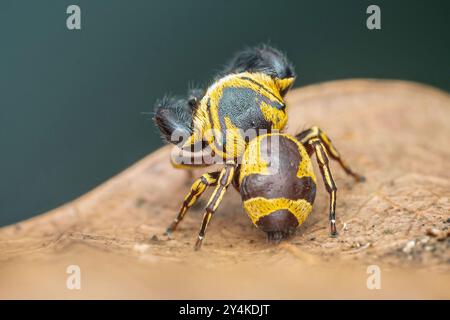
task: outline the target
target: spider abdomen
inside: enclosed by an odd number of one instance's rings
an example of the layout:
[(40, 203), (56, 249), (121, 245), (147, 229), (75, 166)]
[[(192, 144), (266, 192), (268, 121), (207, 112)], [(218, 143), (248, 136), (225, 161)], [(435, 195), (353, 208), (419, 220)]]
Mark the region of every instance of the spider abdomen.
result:
[(277, 241), (293, 233), (298, 226), (303, 223), (311, 211), (316, 192), (316, 178), (314, 174), (310, 158), (304, 146), (288, 134), (265, 134), (257, 137), (250, 142), (242, 159), (239, 179), (240, 191), (244, 208), (252, 221), (256, 226), (267, 233), (269, 240)]

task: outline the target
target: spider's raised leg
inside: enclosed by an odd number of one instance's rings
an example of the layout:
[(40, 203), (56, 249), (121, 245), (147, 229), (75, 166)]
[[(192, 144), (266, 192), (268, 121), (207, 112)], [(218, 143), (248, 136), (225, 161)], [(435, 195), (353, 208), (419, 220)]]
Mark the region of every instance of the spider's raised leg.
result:
[(207, 204), (201, 227), (196, 244), (195, 245), (195, 250), (200, 249), (203, 240), (205, 236), (206, 229), (210, 220), (217, 209), (219, 205), (222, 200), (226, 190), (232, 181), (235, 171), (235, 165), (234, 161), (226, 164), (224, 168), (221, 171), (219, 176), (217, 180), (217, 185)]
[(331, 232), (331, 236), (337, 236), (335, 211), (336, 207), (336, 194), (337, 188), (331, 173), (329, 166), (329, 161), (327, 153), (323, 144), (321, 140), (317, 138), (309, 140), (309, 144), (315, 152), (317, 160), (326, 189), (330, 196), (329, 211), (329, 217)]
[(338, 161), (341, 166), (346, 173), (354, 177), (356, 181), (361, 182), (365, 181), (365, 177), (353, 171), (341, 157), (338, 151), (332, 143), (330, 138), (318, 127), (315, 126), (302, 132), (296, 135), (296, 138), (306, 147), (308, 147), (308, 143), (313, 139), (318, 139), (320, 140), (330, 156), (335, 160)]
[(208, 159), (209, 154), (205, 152), (204, 148), (199, 151), (195, 152), (186, 151), (178, 147), (174, 147), (178, 149), (176, 149), (171, 152), (170, 161), (173, 168), (178, 169), (182, 169), (186, 170), (188, 179), (187, 182), (188, 183), (193, 180), (194, 176), (194, 169), (207, 167), (215, 163), (211, 161), (209, 163), (203, 160)]
[(216, 184), (220, 172), (213, 172), (204, 174), (199, 178), (192, 184), (191, 189), (187, 196), (185, 198), (182, 206), (178, 215), (167, 229), (166, 234), (170, 235), (177, 227), (180, 222), (184, 217), (189, 209), (198, 199), (206, 189), (208, 186), (212, 186)]

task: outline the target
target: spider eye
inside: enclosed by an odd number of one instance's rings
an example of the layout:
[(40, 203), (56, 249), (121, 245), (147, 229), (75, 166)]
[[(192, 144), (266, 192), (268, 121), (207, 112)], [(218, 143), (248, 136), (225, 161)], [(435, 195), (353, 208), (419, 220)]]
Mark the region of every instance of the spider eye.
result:
[(188, 101), (188, 102), (191, 107), (195, 107), (197, 105), (198, 101), (197, 97), (191, 97)]

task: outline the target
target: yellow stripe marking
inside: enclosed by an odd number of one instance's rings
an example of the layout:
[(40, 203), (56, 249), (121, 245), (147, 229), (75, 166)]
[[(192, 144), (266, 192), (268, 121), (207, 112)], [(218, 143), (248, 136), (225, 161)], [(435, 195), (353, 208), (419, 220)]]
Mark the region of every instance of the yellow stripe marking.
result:
[(227, 156), (234, 158), (244, 153), (246, 145), (245, 141), (241, 134), (240, 130), (234, 125), (229, 117), (225, 117), (225, 123), (227, 131), (226, 132), (226, 136)]
[(264, 102), (261, 102), (260, 107), (262, 113), (264, 117), (268, 122), (272, 122), (272, 129), (280, 130), (283, 129), (286, 124), (287, 120), (287, 115), (285, 111), (277, 109), (271, 106)]
[(295, 79), (295, 78), (291, 77), (293, 78), (277, 79), (276, 78), (276, 82), (278, 86), (280, 91), (287, 89), (288, 87), (292, 85)]
[[(214, 138), (218, 139), (218, 142), (222, 140), (222, 132), (218, 111), (219, 102), (225, 88), (231, 87), (236, 88), (247, 88), (256, 92), (274, 102), (279, 103), (283, 101), (279, 91), (279, 84), (269, 76), (262, 73), (254, 73), (244, 72), (237, 74), (232, 74), (222, 78), (209, 87), (205, 95), (201, 100), (193, 119), (193, 133), (184, 145), (184, 147), (194, 144), (205, 138), (205, 134), (214, 129), (213, 134), (209, 134), (206, 140), (216, 154), (225, 158), (226, 154), (214, 145)], [(277, 122), (277, 129), (281, 129), (286, 123), (286, 115), (282, 116), (281, 114), (277, 113), (276, 117), (279, 118)], [(251, 79), (259, 84), (257, 84), (242, 78), (242, 77)], [(272, 110), (276, 110), (272, 106)], [(211, 116), (212, 124), (210, 120)]]
[(268, 167), (268, 163), (262, 159), (261, 154), (261, 140), (265, 137), (267, 137), (271, 135), (263, 135), (255, 138), (250, 142), (246, 149), (242, 158), (242, 162), (241, 167), (239, 181), (241, 183), (244, 177), (248, 176), (252, 174), (257, 174), (268, 175), (269, 173)]
[[(298, 178), (309, 177), (316, 183), (317, 181), (313, 169), (311, 160), (304, 146), (295, 138), (287, 134), (274, 133), (272, 134), (267, 134), (256, 137), (250, 142), (246, 149), (242, 158), (242, 164), (239, 179), (240, 184), (244, 177), (254, 174), (269, 175), (275, 173), (270, 172), (268, 163), (261, 157), (261, 140), (270, 137), (284, 137), (292, 141), (297, 145), (298, 151), (301, 156), (301, 160), (296, 175)], [(273, 158), (279, 155), (272, 153)], [(267, 155), (267, 152), (263, 153)]]
[(268, 199), (261, 197), (256, 197), (246, 200), (243, 204), (244, 208), (252, 221), (255, 225), (259, 219), (272, 213), (278, 210), (284, 209), (289, 210), (297, 219), (300, 226), (303, 223), (312, 210), (312, 205), (307, 201), (303, 199), (294, 200), (283, 198)]

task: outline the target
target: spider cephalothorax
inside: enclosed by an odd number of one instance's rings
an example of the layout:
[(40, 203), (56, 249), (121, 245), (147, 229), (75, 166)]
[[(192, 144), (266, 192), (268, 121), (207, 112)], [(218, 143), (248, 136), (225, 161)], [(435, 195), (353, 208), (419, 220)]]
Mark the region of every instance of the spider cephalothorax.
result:
[[(291, 86), (295, 78), (294, 72), (287, 60), (278, 50), (265, 46), (245, 50), (239, 53), (203, 94), (198, 90), (191, 92), (188, 98), (166, 98), (157, 105), (155, 120), (165, 139), (188, 150), (194, 146), (209, 147), (211, 152), (223, 159), (224, 166), (221, 170), (204, 174), (194, 182), (185, 199), (178, 215), (167, 230), (168, 235), (174, 231), (189, 209), (209, 186), (216, 186), (206, 206), (206, 210), (195, 248), (200, 248), (209, 222), (220, 203), (229, 185), (233, 184), (241, 195), (244, 208), (253, 223), (267, 234), (268, 240), (277, 242), (291, 235), (311, 212), (316, 192), (316, 178), (311, 165), (310, 156), (315, 152), (326, 189), (330, 196), (329, 213), (331, 235), (337, 235), (335, 214), (336, 202), (336, 187), (328, 163), (328, 156), (338, 161), (344, 170), (358, 181), (363, 181), (363, 177), (353, 172), (343, 161), (331, 141), (317, 126), (304, 131), (295, 136), (279, 133), (285, 126), (287, 118), (284, 96)], [(249, 130), (254, 130), (257, 134), (251, 138), (242, 134)], [(183, 139), (172, 139), (175, 131), (184, 135)], [(214, 163), (200, 163), (205, 166)]]
[[(277, 50), (267, 46), (262, 46), (245, 50), (237, 54), (231, 62), (206, 90), (201, 94), (202, 90), (196, 89), (189, 93), (187, 99), (177, 98), (166, 98), (159, 102), (156, 109), (155, 120), (166, 140), (177, 143), (186, 150), (191, 150), (193, 146), (208, 145), (216, 155), (223, 159), (230, 159), (239, 157), (244, 152), (246, 143), (244, 133), (253, 130), (282, 130), (287, 122), (286, 105), (284, 99), (284, 95), (292, 85), (295, 79), (295, 75), (292, 67), (284, 55)], [(173, 134), (177, 131), (186, 138), (181, 142), (179, 140), (173, 141)]]

